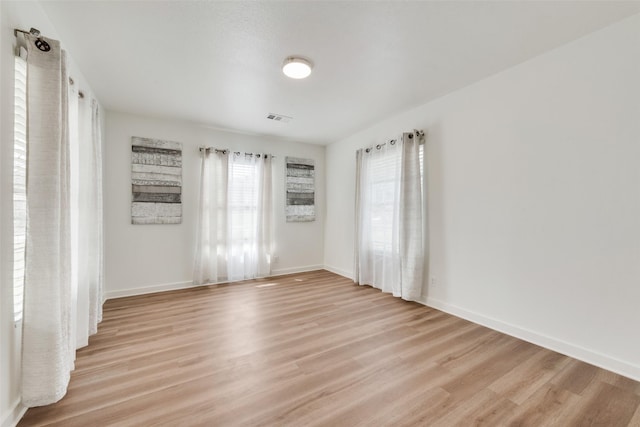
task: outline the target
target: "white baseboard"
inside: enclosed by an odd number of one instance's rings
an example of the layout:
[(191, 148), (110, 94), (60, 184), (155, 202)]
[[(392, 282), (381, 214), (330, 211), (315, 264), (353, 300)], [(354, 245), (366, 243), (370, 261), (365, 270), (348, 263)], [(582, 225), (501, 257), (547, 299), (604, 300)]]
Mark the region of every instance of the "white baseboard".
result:
[(339, 275), (353, 280), (353, 276), (352, 272), (335, 267), (324, 265), (324, 269), (331, 272)]
[(312, 265), (308, 266), (298, 267), (279, 269), (275, 269), (271, 271), (271, 276), (275, 276), (307, 272), (312, 271), (321, 270), (325, 267), (322, 265)]
[(0, 424), (1, 427), (15, 427), (19, 422), (22, 418), (26, 412), (28, 408), (23, 406), (20, 401), (21, 400), (16, 400), (7, 414), (5, 415)]
[(162, 284), (148, 286), (128, 289), (109, 291), (105, 292), (105, 300), (117, 298), (140, 295), (159, 292), (183, 289), (194, 287), (194, 284), (190, 281), (183, 282), (177, 282)]
[(575, 345), (514, 325), (471, 311), (450, 304), (442, 301), (427, 297), (423, 303), (431, 307), (506, 334), (540, 346), (602, 368), (635, 380), (640, 382), (640, 365), (635, 364), (621, 360)]
[[(202, 285), (195, 285), (190, 281), (185, 281), (183, 282), (177, 282), (140, 287), (128, 289), (109, 291), (105, 292), (105, 300), (124, 297), (141, 295), (160, 292), (184, 289), (200, 286)], [(283, 275), (324, 269), (324, 265), (313, 265), (307, 266), (273, 270), (271, 276)], [(201, 286), (207, 286), (215, 283), (209, 283)]]

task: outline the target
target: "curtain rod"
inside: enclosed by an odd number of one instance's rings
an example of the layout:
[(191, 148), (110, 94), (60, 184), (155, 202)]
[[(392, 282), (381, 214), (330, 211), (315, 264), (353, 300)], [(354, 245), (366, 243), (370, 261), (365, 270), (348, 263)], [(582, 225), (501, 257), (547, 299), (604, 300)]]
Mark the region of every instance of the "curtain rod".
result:
[[(220, 149), (213, 147), (208, 147), (200, 146), (199, 149), (200, 152), (208, 152), (212, 150), (216, 153), (223, 153), (221, 154), (233, 153), (237, 155), (243, 154), (246, 155), (254, 155), (254, 153), (250, 153), (246, 152), (243, 153), (239, 151), (232, 152), (231, 150), (227, 149)], [(276, 156), (272, 155), (268, 155), (272, 158), (276, 158)], [(266, 157), (266, 154), (262, 154), (265, 155)]]
[[(424, 130), (413, 130), (415, 131), (409, 133), (409, 138), (412, 139), (414, 134), (419, 137), (423, 137), (426, 135), (425, 134)], [(364, 149), (368, 154), (374, 147), (378, 150), (379, 150), (388, 143), (386, 142), (384, 143), (378, 144), (373, 147), (369, 147)], [(387, 142), (391, 145), (395, 145), (397, 141), (396, 139), (392, 139)], [(424, 144), (424, 141), (420, 141), (419, 144)]]

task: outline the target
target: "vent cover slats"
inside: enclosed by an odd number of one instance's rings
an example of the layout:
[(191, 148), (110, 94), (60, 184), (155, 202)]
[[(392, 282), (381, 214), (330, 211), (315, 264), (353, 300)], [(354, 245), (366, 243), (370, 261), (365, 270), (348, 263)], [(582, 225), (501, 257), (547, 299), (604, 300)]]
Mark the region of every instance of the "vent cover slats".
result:
[(293, 119), (292, 117), (287, 116), (273, 113), (269, 113), (266, 118), (270, 120), (287, 123)]

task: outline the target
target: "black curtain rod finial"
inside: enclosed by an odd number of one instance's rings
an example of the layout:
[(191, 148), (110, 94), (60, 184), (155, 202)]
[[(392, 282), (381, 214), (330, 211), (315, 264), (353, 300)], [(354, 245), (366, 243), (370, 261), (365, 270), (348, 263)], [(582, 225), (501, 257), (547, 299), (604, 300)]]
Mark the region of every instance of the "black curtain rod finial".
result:
[(28, 32), (24, 30), (14, 29), (14, 36), (17, 38), (18, 32), (31, 35), (38, 38), (34, 43), (36, 47), (40, 50), (44, 52), (48, 52), (51, 50), (51, 46), (44, 39), (41, 35), (41, 32), (37, 29), (32, 27)]

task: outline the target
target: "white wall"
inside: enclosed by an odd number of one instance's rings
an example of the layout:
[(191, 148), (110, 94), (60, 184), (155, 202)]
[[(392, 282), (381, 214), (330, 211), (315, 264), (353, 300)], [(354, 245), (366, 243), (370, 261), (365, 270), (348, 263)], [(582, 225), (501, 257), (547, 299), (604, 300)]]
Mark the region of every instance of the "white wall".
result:
[[(122, 113), (108, 112), (106, 121), (105, 214), (105, 274), (107, 297), (111, 297), (191, 286), (195, 245), (197, 200), (200, 167), (199, 146), (212, 146), (236, 151), (267, 152), (274, 155), (274, 193), (276, 254), (280, 259), (273, 267), (273, 274), (280, 274), (322, 268), (323, 260), (324, 215), (325, 197), (324, 159), (325, 147), (256, 136), (226, 132), (190, 123), (141, 117)], [(183, 223), (176, 225), (132, 225), (130, 216), (131, 204), (131, 136), (149, 137), (183, 142)], [(286, 223), (284, 213), (284, 167), (285, 155), (314, 159), (316, 163), (316, 221), (303, 223)]]
[(348, 276), (352, 275), (354, 153), (356, 149), (380, 141), (406, 129), (421, 128), (427, 131), (430, 250), (430, 275), (436, 279), (435, 285), (429, 285), (426, 303), (640, 380), (640, 342), (638, 338), (640, 287), (640, 78), (640, 15), (636, 15), (459, 91), (379, 123), (327, 148), (327, 211), (325, 241), (325, 265)]

